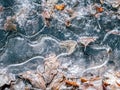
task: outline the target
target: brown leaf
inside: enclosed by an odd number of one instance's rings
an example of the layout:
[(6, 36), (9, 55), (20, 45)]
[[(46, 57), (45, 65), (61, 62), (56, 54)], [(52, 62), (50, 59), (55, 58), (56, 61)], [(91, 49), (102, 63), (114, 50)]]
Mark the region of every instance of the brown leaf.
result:
[(80, 86), (76, 83), (78, 82), (67, 80), (65, 80), (66, 85), (75, 87), (79, 87)]
[(120, 86), (120, 82), (116, 81), (116, 83), (119, 87)]
[(87, 78), (82, 77), (80, 79), (82, 83), (89, 81), (86, 79)]
[(108, 82), (104, 81), (103, 82), (103, 86), (106, 87), (110, 85)]
[(73, 53), (76, 47), (77, 43), (76, 41), (70, 40), (65, 40), (67, 41), (62, 41), (60, 42), (60, 46), (62, 46), (62, 47), (67, 49), (68, 54), (69, 54)]
[(4, 30), (15, 30), (16, 32), (17, 28), (15, 23), (14, 25), (15, 17), (13, 17), (9, 16), (8, 18), (7, 16), (6, 23), (4, 25)]
[(55, 9), (60, 10), (64, 10), (65, 6), (65, 4), (56, 4), (54, 7)]
[(96, 6), (96, 9), (97, 13), (101, 13), (105, 10), (101, 7)]
[(52, 81), (54, 77), (58, 72), (57, 70), (59, 66), (59, 61), (58, 63), (56, 55), (50, 55), (49, 57), (45, 58), (44, 69), (45, 70), (43, 74), (43, 76), (47, 84), (48, 84)]
[(51, 13), (48, 11), (44, 11), (43, 10), (42, 15), (45, 19), (50, 19), (51, 17)]
[(48, 89), (52, 90), (50, 89), (55, 90), (60, 90), (60, 88), (63, 83), (65, 79), (64, 75), (62, 73), (58, 73), (50, 84), (48, 88)]
[(41, 74), (36, 73), (31, 71), (28, 71), (20, 75), (23, 79), (27, 80), (34, 86), (32, 87), (38, 88), (44, 90), (46, 89), (45, 82)]
[(89, 43), (96, 41), (97, 37), (80, 37), (78, 41), (80, 43), (84, 45), (85, 47), (88, 46)]
[(10, 23), (5, 23), (4, 26), (4, 30), (13, 30), (17, 31), (16, 24)]

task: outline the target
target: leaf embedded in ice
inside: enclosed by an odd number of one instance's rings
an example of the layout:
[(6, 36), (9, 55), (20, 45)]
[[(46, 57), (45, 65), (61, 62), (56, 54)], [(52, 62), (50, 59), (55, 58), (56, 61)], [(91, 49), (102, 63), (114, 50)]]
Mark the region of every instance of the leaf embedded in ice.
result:
[(88, 37), (82, 36), (84, 37), (80, 37), (78, 41), (78, 43), (80, 43), (84, 45), (85, 47), (89, 45), (87, 44), (90, 44), (92, 42), (97, 41), (95, 40), (99, 37)]
[(73, 40), (65, 40), (67, 41), (62, 41), (60, 42), (60, 46), (62, 46), (62, 47), (67, 49), (68, 54), (70, 54), (74, 52), (77, 45), (77, 42)]

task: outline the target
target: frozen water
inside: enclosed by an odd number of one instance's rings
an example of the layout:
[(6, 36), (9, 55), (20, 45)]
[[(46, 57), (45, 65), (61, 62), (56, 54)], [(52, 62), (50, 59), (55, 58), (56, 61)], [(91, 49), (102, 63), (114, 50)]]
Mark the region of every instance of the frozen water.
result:
[[(96, 0), (71, 0), (73, 1), (65, 0), (46, 0), (32, 0), (1, 0), (0, 5), (4, 7), (4, 10), (0, 12), (0, 68), (5, 68), (10, 72), (14, 73), (18, 73), (29, 70), (34, 70), (39, 66), (43, 64), (44, 58), (51, 54), (56, 54), (57, 57), (62, 64), (61, 68), (68, 68), (67, 72), (64, 72), (68, 75), (70, 74), (79, 75), (88, 72), (94, 69), (98, 70), (104, 66), (109, 69), (111, 65), (111, 62), (115, 64), (115, 66), (111, 68), (119, 69), (120, 60), (120, 21), (119, 14), (120, 8), (116, 9), (118, 7), (111, 7), (112, 1), (108, 0), (105, 0), (105, 2), (102, 6), (99, 1), (94, 4)], [(17, 26), (17, 31), (5, 31), (3, 26), (8, 16), (15, 16), (16, 21), (14, 22)], [(97, 37), (97, 39), (93, 42), (88, 43), (85, 47), (78, 42), (80, 37)], [(61, 11), (54, 10), (52, 5), (54, 5), (57, 3), (63, 3), (66, 5), (65, 10)], [(95, 18), (94, 14), (96, 14), (95, 6), (99, 7), (99, 6), (104, 8), (104, 12), (98, 14)], [(69, 43), (65, 45), (61, 46), (61, 42), (67, 41), (68, 40), (72, 40), (76, 42), (75, 47), (69, 46), (69, 45), (74, 45)], [(46, 12), (52, 13), (50, 20), (44, 21), (47, 19), (42, 14), (43, 11), (48, 11)], [(70, 27), (65, 25), (66, 21), (70, 21)], [(49, 24), (47, 27), (46, 22)]]

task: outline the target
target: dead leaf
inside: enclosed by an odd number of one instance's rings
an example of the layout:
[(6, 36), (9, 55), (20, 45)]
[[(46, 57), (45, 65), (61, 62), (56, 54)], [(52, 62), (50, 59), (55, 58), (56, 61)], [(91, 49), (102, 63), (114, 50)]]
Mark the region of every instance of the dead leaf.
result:
[(14, 25), (15, 18), (10, 16), (8, 18), (7, 16), (6, 23), (4, 25), (4, 30), (13, 30), (17, 31), (17, 27), (15, 23)]
[(94, 81), (102, 79), (98, 76), (90, 78), (90, 81)]
[(78, 41), (78, 43), (80, 43), (84, 45), (85, 47), (88, 46), (89, 43), (96, 41), (97, 37), (80, 37)]
[(75, 87), (79, 87), (80, 86), (76, 83), (78, 82), (67, 80), (65, 80), (66, 85)]
[(59, 72), (55, 77), (51, 83), (50, 84), (48, 88), (48, 89), (53, 90), (60, 90), (61, 84), (62, 86), (65, 79), (64, 75), (63, 74)]
[(53, 7), (56, 9), (61, 11), (64, 10), (65, 6), (65, 4), (57, 4)]
[(52, 81), (54, 77), (58, 72), (57, 70), (59, 66), (59, 61), (58, 63), (56, 55), (50, 55), (49, 57), (45, 58), (44, 66), (44, 70), (45, 70), (43, 74), (43, 76), (45, 80), (45, 81), (47, 84), (51, 82)]
[(50, 19), (51, 17), (51, 15), (52, 13), (48, 11), (44, 11), (43, 10), (42, 15), (45, 19)]
[(116, 83), (119, 87), (120, 86), (120, 82), (116, 81)]
[(62, 41), (60, 42), (60, 46), (67, 49), (68, 54), (70, 54), (74, 52), (77, 45), (77, 42), (72, 40), (65, 40), (67, 41)]
[(89, 81), (84, 77), (81, 77), (80, 79), (82, 83)]
[(105, 10), (101, 7), (96, 6), (96, 9), (97, 13), (101, 13)]
[(35, 72), (29, 71), (26, 72), (21, 74), (20, 76), (24, 79), (29, 81), (33, 86), (33, 87), (38, 88), (44, 90), (46, 90), (46, 87), (45, 82), (41, 74), (39, 72), (39, 74)]

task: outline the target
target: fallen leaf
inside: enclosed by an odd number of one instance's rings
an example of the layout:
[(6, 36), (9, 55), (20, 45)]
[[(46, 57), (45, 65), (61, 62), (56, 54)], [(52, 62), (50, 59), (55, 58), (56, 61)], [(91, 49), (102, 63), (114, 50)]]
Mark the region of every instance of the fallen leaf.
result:
[(67, 49), (68, 54), (70, 54), (74, 52), (77, 45), (77, 42), (72, 40), (65, 40), (67, 41), (62, 41), (60, 42), (60, 46)]
[(4, 26), (4, 30), (13, 30), (17, 31), (17, 29), (16, 24), (10, 23), (5, 23)]
[(53, 90), (60, 90), (61, 85), (63, 85), (65, 78), (63, 74), (59, 72), (55, 77), (48, 87), (48, 89)]
[(80, 86), (76, 83), (78, 82), (67, 80), (65, 80), (66, 85), (75, 87), (79, 87)]
[(96, 6), (96, 9), (97, 13), (101, 13), (105, 10), (101, 7)]
[(15, 23), (14, 25), (15, 18), (10, 16), (8, 18), (7, 16), (6, 23), (4, 25), (4, 30), (13, 30), (17, 31), (17, 27)]
[(102, 79), (98, 76), (95, 77), (91, 78), (90, 81), (94, 81)]
[(116, 81), (116, 83), (119, 87), (120, 86), (120, 82)]
[(78, 41), (78, 43), (80, 43), (84, 45), (85, 47), (88, 46), (89, 43), (96, 41), (97, 37), (80, 37)]
[(50, 19), (51, 17), (51, 12), (47, 11), (43, 11), (42, 14), (42, 16), (46, 19)]
[(62, 11), (60, 10), (64, 10), (65, 6), (65, 4), (57, 4), (53, 7), (56, 9)]
[(21, 74), (20, 77), (23, 77), (21, 78), (27, 80), (34, 86), (32, 87), (38, 88), (44, 90), (46, 90), (46, 87), (45, 82), (41, 74), (39, 72), (39, 74), (35, 72), (29, 71), (26, 72)]
[(84, 77), (81, 77), (80, 79), (82, 83), (89, 81)]
[(44, 67), (44, 71), (43, 76), (44, 78), (46, 83), (48, 84), (52, 81), (54, 77), (58, 72), (57, 70), (59, 66), (59, 63), (57, 59), (56, 55), (49, 55), (49, 57), (45, 58)]

